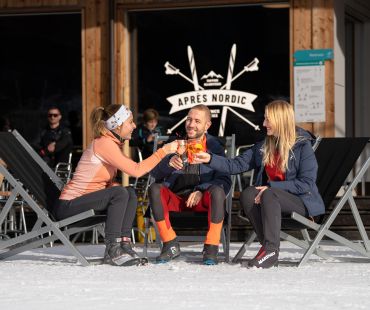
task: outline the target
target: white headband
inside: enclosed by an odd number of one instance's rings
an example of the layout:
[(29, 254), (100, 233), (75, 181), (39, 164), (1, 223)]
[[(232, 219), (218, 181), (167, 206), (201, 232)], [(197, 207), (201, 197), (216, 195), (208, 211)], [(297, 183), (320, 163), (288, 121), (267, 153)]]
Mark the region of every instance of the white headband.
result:
[(105, 120), (105, 125), (108, 130), (113, 130), (120, 126), (120, 125), (130, 117), (132, 113), (126, 106), (122, 105), (117, 112), (113, 115), (106, 121)]

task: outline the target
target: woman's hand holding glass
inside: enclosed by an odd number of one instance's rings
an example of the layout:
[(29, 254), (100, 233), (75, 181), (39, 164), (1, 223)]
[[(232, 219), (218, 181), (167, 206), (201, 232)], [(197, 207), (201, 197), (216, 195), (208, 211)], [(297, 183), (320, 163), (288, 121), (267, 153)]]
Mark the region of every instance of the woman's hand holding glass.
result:
[(209, 163), (211, 159), (211, 155), (209, 153), (202, 151), (195, 154), (192, 163), (194, 164)]
[(178, 149), (179, 144), (178, 140), (175, 140), (175, 141), (168, 143), (165, 144), (162, 148), (166, 154), (169, 154), (176, 153)]

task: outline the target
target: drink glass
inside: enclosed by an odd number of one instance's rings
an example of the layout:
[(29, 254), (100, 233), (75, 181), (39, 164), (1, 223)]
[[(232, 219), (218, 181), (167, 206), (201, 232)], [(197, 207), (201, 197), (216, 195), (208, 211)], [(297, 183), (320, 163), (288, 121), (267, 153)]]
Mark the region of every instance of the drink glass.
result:
[(187, 157), (188, 161), (190, 164), (193, 163), (194, 158), (195, 154), (200, 152), (204, 150), (203, 147), (202, 140), (200, 139), (188, 139), (187, 144)]
[(178, 147), (176, 153), (181, 159), (183, 163), (184, 167), (187, 163), (187, 159), (186, 155), (187, 147), (187, 141), (183, 139), (181, 140), (177, 140), (178, 142)]
[(176, 153), (181, 157), (186, 151), (186, 144), (187, 146), (186, 140), (177, 140), (178, 144), (178, 147)]

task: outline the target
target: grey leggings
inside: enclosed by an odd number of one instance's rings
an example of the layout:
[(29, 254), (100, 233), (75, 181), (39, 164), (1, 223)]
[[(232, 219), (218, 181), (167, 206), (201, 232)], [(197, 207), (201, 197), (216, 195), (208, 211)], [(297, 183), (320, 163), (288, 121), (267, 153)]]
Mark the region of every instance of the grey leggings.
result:
[(297, 196), (280, 189), (272, 188), (266, 189), (262, 194), (260, 204), (255, 204), (254, 200), (259, 191), (254, 187), (249, 187), (244, 189), (240, 197), (240, 201), (245, 213), (249, 219), (254, 229), (261, 244), (268, 250), (279, 250), (280, 244), (280, 238), (281, 220), (282, 214), (289, 214), (294, 211), (303, 216), (307, 216), (307, 211), (301, 199)]
[(59, 200), (54, 209), (54, 213), (58, 219), (63, 219), (91, 209), (107, 215), (105, 230), (106, 238), (109, 239), (124, 237), (130, 237), (132, 226), (136, 211), (137, 203), (137, 198), (134, 189), (129, 187), (114, 186), (84, 195), (80, 197), (70, 200)]

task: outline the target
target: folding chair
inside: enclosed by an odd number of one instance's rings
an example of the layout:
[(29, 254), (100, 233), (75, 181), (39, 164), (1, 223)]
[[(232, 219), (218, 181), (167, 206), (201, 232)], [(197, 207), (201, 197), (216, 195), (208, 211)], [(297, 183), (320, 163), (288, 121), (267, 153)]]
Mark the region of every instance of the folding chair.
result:
[(66, 184), (71, 179), (72, 169), (72, 152), (70, 152), (68, 162), (58, 162), (55, 167), (54, 171), (57, 176)]
[[(305, 264), (313, 253), (325, 259), (331, 258), (329, 255), (320, 249), (319, 244), (323, 237), (327, 237), (342, 245), (346, 246), (363, 255), (370, 258), (370, 243), (352, 193), (370, 166), (370, 156), (363, 164), (361, 168), (347, 187), (343, 195), (331, 211), (328, 217), (324, 221), (324, 216), (319, 217), (315, 222), (294, 212), (282, 219), (282, 229), (288, 229), (301, 230), (304, 240), (300, 240), (290, 235), (283, 231), (280, 232), (281, 239), (286, 240), (306, 250), (304, 256), (300, 259), (298, 266)], [(345, 182), (356, 162), (365, 148), (370, 138), (322, 138), (315, 152), (318, 165), (317, 185), (324, 202), (327, 211), (334, 200), (338, 192)], [(346, 203), (348, 201), (362, 239), (362, 244), (356, 243), (349, 240), (330, 230), (331, 225)], [(253, 232), (234, 258), (232, 262), (237, 262), (243, 255), (256, 236)], [(313, 240), (310, 239), (306, 227), (318, 232)]]
[[(250, 170), (241, 174), (236, 175), (238, 188), (239, 192), (242, 192), (243, 188), (242, 183), (242, 177), (244, 178), (246, 175), (249, 179), (249, 185), (250, 187), (253, 183), (254, 175), (254, 169)], [(241, 145), (237, 147), (235, 156), (237, 156), (253, 146), (255, 144), (249, 144), (247, 145)]]
[[(171, 222), (175, 231), (181, 229), (187, 228), (194, 229), (204, 228), (207, 227), (207, 218), (206, 213), (200, 212), (170, 212)], [(235, 187), (236, 177), (232, 175), (232, 185), (230, 190), (226, 197), (225, 204), (226, 218), (225, 216), (223, 228), (221, 234), (221, 241), (223, 248), (223, 253), (225, 257), (225, 261), (229, 263), (230, 257), (229, 253), (230, 251), (231, 219), (232, 201), (234, 189)], [(223, 138), (219, 138), (223, 142), (225, 149), (225, 153), (228, 158), (232, 158), (235, 157), (235, 134)], [(192, 241), (199, 242), (204, 242), (204, 236), (195, 235), (178, 235), (177, 237), (180, 242), (188, 242)], [(146, 221), (146, 227), (145, 232), (147, 236), (149, 230), (149, 222), (151, 221), (154, 225), (157, 235), (159, 235), (153, 218), (148, 209), (146, 216), (151, 218)], [(147, 238), (146, 236), (144, 244), (144, 250), (145, 256), (147, 249)], [(158, 137), (163, 141), (169, 137)], [(158, 237), (156, 242), (161, 246), (159, 239)], [(152, 177), (151, 182), (155, 181)]]
[(73, 244), (69, 239), (69, 236), (83, 231), (90, 230), (95, 227), (99, 227), (100, 233), (105, 235), (100, 224), (105, 221), (106, 215), (95, 215), (94, 211), (90, 210), (65, 219), (60, 221), (53, 220), (52, 208), (53, 204), (59, 196), (60, 191), (64, 184), (59, 178), (45, 163), (41, 158), (21, 136), (18, 132), (0, 132), (0, 157), (6, 162), (7, 167), (0, 166), (0, 172), (10, 184), (12, 189), (9, 197), (0, 215), (0, 226), (12, 207), (18, 194), (37, 215), (37, 220), (31, 231), (12, 239), (0, 242), (0, 250), (6, 250), (0, 253), (0, 260), (34, 248), (41, 246), (59, 239), (66, 247), (78, 260), (84, 266), (90, 265), (87, 260)]

